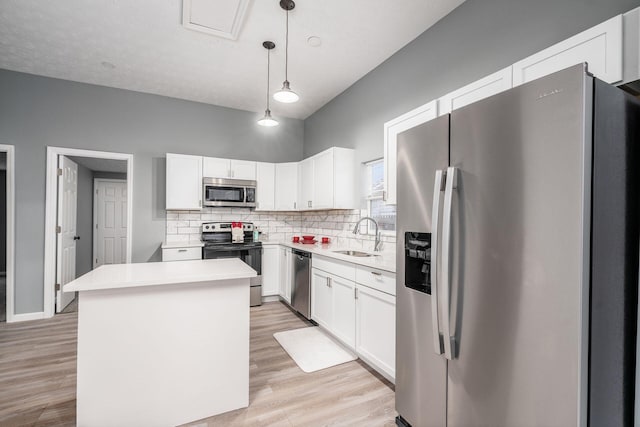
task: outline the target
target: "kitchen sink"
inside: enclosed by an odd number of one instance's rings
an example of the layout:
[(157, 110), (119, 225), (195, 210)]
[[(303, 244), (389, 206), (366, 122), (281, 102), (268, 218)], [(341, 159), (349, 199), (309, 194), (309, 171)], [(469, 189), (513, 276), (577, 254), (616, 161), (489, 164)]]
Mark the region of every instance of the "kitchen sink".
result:
[(335, 250), (334, 253), (345, 255), (357, 257), (371, 257), (378, 256), (378, 255), (360, 251), (354, 250)]

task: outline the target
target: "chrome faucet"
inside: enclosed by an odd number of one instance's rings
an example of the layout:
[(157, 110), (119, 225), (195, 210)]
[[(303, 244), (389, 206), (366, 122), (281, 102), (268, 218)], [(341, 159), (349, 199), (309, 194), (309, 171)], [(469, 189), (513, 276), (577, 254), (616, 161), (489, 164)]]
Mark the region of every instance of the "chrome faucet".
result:
[(370, 220), (375, 226), (375, 238), (374, 251), (379, 251), (381, 242), (380, 239), (379, 227), (377, 222), (376, 221), (376, 220), (371, 217), (362, 217), (355, 225), (353, 230), (353, 234), (358, 234), (359, 228), (360, 223), (366, 220)]

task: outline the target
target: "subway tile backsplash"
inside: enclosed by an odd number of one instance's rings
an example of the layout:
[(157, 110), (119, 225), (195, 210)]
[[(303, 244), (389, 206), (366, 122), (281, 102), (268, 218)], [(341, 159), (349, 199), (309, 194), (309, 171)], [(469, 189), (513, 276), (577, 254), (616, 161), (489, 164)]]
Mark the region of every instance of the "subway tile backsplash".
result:
[[(200, 239), (201, 227), (202, 222), (219, 221), (232, 221), (253, 222), (262, 234), (262, 240), (280, 241), (288, 240), (295, 235), (310, 234), (315, 235), (317, 239), (324, 236), (330, 237), (332, 242), (341, 246), (366, 250), (372, 250), (374, 245), (374, 235), (354, 235), (352, 231), (355, 224), (362, 216), (366, 215), (366, 211), (354, 210), (333, 210), (306, 212), (256, 212), (250, 209), (236, 208), (204, 208), (201, 212), (185, 211), (167, 211), (166, 242), (176, 242)], [(382, 234), (382, 251), (395, 251), (396, 236)], [(362, 223), (361, 232), (366, 232), (367, 223)]]

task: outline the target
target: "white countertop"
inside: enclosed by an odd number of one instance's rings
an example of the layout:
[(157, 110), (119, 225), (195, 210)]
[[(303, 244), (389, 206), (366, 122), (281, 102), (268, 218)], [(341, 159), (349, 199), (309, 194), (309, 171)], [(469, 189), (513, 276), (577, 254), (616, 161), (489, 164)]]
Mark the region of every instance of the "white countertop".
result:
[(198, 247), (203, 247), (204, 243), (200, 240), (189, 240), (191, 241), (173, 242), (163, 242), (161, 249), (173, 249), (177, 248)]
[(198, 260), (164, 262), (121, 264), (103, 265), (63, 286), (65, 292), (98, 290), (160, 285), (204, 282), (255, 277), (257, 273), (240, 259), (234, 258), (224, 259)]
[[(396, 256), (395, 252), (373, 252), (355, 248), (349, 248), (333, 244), (309, 244), (295, 243), (288, 241), (261, 241), (264, 246), (273, 245), (279, 245), (306, 251), (310, 253), (340, 260), (349, 262), (357, 265), (361, 265), (378, 269), (394, 273), (396, 272)], [(338, 250), (356, 250), (369, 253), (376, 254), (376, 256), (370, 257), (358, 257), (335, 253)]]

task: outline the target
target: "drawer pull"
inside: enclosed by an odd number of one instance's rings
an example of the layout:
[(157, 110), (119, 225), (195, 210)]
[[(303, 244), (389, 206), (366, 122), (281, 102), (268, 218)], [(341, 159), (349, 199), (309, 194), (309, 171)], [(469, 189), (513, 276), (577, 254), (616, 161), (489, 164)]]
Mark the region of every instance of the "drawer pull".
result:
[(383, 273), (373, 271), (370, 273), (376, 276), (381, 276), (382, 274)]
[(178, 252), (187, 252), (187, 249), (178, 249)]

